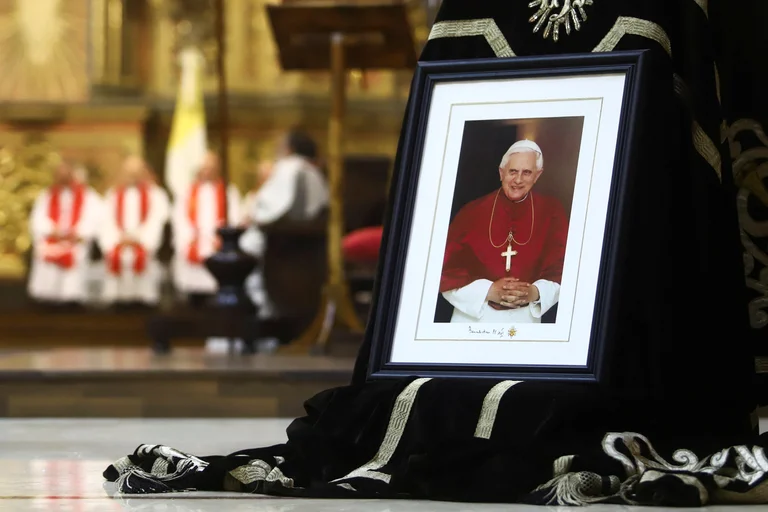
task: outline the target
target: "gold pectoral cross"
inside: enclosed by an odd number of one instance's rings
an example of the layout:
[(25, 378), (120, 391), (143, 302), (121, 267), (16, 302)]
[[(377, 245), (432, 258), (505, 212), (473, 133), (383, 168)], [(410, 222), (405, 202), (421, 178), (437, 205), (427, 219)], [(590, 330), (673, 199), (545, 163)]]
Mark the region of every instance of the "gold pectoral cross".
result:
[(511, 243), (508, 243), (508, 244), (507, 248), (505, 252), (501, 253), (501, 256), (506, 258), (506, 273), (510, 272), (511, 268), (511, 259), (512, 257), (518, 255), (517, 251), (513, 251)]

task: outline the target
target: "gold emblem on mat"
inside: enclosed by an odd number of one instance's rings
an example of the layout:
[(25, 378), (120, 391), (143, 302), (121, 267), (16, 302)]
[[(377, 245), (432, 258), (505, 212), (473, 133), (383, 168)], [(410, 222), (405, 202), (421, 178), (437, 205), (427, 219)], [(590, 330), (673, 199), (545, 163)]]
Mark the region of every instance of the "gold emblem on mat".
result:
[(533, 14), (529, 20), (530, 23), (536, 23), (532, 32), (536, 33), (544, 26), (543, 38), (547, 39), (551, 36), (553, 41), (558, 42), (560, 35), (560, 30), (564, 27), (566, 34), (570, 35), (573, 27), (577, 31), (581, 29), (581, 24), (588, 19), (584, 6), (593, 4), (593, 0), (534, 0), (529, 3), (529, 7), (537, 9), (536, 13)]
[(514, 327), (510, 327), (507, 332), (508, 336), (511, 338), (515, 337), (517, 334), (517, 329)]

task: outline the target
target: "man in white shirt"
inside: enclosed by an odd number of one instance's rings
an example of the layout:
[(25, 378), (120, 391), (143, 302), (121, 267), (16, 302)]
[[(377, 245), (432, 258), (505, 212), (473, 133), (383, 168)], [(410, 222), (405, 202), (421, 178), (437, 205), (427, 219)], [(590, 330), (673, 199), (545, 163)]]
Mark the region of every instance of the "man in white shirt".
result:
[(201, 304), (203, 300), (217, 291), (217, 282), (204, 266), (204, 261), (218, 250), (219, 244), (217, 229), (226, 224), (236, 225), (240, 220), (240, 197), (236, 187), (230, 185), (226, 191), (220, 172), (219, 156), (209, 151), (195, 179), (186, 192), (175, 200), (172, 217), (174, 255), (173, 266), (173, 278), (175, 286), (178, 291), (187, 295), (193, 305)]
[(316, 164), (317, 150), (315, 142), (304, 132), (297, 130), (292, 130), (283, 138), (278, 146), (276, 159), (271, 169), (266, 174), (266, 179), (256, 195), (253, 208), (250, 212), (251, 221), (257, 225), (268, 225), (284, 218), (294, 220), (310, 220), (316, 217), (328, 206), (329, 192), (326, 180)]
[(157, 252), (161, 246), (164, 228), (169, 218), (169, 200), (165, 190), (153, 183), (144, 159), (132, 155), (124, 161), (117, 185), (106, 193), (104, 216), (99, 235), (99, 245), (105, 260), (107, 270), (102, 293), (102, 301), (109, 304), (156, 306), (160, 299), (161, 269), (157, 257)]
[(64, 160), (57, 167), (54, 173), (54, 184), (40, 194), (34, 203), (30, 219), (33, 252), (28, 287), (29, 296), (39, 302), (61, 305), (83, 304), (87, 299), (87, 274), (90, 267), (89, 257), (91, 245), (96, 235), (101, 209), (101, 199), (96, 192), (75, 178), (75, 168), (72, 162)]
[[(329, 200), (329, 193), (326, 179), (316, 165), (317, 147), (313, 139), (300, 130), (293, 129), (278, 144), (275, 162), (260, 165), (259, 174), (262, 185), (247, 198), (246, 222), (248, 229), (241, 239), (241, 246), (243, 250), (257, 257), (262, 256), (266, 246), (263, 234), (259, 228), (284, 219), (298, 221), (307, 221), (315, 218), (327, 208)], [(262, 316), (270, 316), (270, 305), (264, 289), (261, 269), (257, 269), (245, 284), (252, 299), (259, 307)]]

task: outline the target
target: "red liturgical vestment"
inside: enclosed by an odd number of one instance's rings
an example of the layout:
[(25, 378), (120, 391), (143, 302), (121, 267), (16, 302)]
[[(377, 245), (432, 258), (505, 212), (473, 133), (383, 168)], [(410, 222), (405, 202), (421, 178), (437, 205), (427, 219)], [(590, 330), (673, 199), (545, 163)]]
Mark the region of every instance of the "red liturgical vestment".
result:
[[(484, 289), (486, 293), (492, 282), (505, 277), (513, 277), (525, 282), (537, 284), (543, 303), (547, 302), (547, 285), (538, 286), (541, 281), (547, 282), (558, 290), (562, 275), (568, 228), (568, 220), (562, 205), (554, 198), (531, 192), (525, 199), (517, 203), (508, 200), (504, 194), (495, 191), (465, 205), (455, 217), (449, 228), (440, 285), (440, 292), (454, 292), (474, 284), (475, 295)], [(510, 258), (510, 272), (506, 271), (507, 258), (501, 254), (507, 251), (507, 240), (510, 230), (513, 234), (512, 249), (518, 253)], [(448, 295), (444, 295), (454, 306), (459, 307)], [(477, 314), (481, 311), (479, 306), (471, 308)]]

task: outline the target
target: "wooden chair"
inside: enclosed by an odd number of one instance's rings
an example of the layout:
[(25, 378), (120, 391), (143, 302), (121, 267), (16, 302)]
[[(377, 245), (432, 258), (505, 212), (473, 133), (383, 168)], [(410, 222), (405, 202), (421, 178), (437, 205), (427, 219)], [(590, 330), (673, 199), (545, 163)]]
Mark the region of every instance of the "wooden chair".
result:
[(321, 292), (327, 275), (326, 224), (326, 214), (309, 222), (279, 221), (271, 225), (261, 227), (266, 239), (266, 248), (263, 261), (263, 275), (265, 289), (274, 313), (271, 318), (262, 321), (261, 334), (266, 337), (275, 337), (282, 343), (288, 343), (308, 327), (320, 306)]
[[(326, 216), (308, 222), (283, 220), (269, 226), (261, 227), (267, 241), (263, 264), (265, 290), (275, 310), (274, 318), (264, 321), (260, 332), (264, 335), (277, 337), (283, 343), (290, 342), (308, 327), (319, 309), (322, 290), (327, 275)], [(345, 187), (344, 191), (345, 225), (347, 231), (381, 224), (384, 213), (388, 178), (391, 161), (390, 157), (370, 156), (350, 156), (345, 159)], [(371, 268), (347, 268), (352, 294), (371, 292), (375, 273), (375, 266)], [(365, 302), (359, 304), (362, 316), (368, 314)]]

